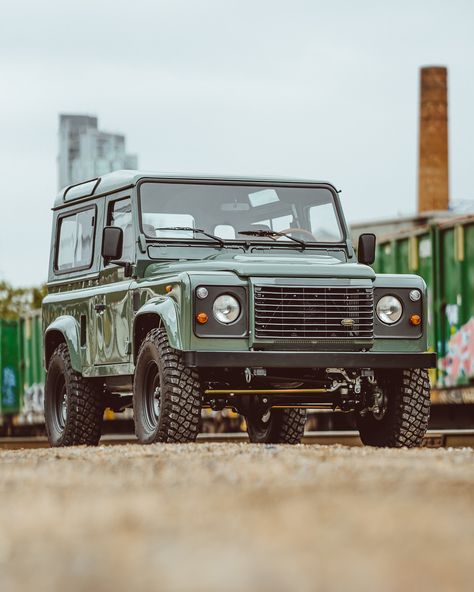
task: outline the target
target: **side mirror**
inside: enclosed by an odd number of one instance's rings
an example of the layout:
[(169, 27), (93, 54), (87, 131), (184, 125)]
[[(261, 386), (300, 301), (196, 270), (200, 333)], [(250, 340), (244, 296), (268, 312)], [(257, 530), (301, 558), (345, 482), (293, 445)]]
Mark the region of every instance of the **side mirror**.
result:
[(106, 263), (120, 259), (123, 251), (123, 229), (115, 226), (107, 226), (103, 228), (102, 243), (102, 249), (101, 253)]
[(357, 253), (359, 262), (364, 264), (371, 265), (375, 260), (376, 248), (376, 238), (375, 234), (369, 233), (364, 233), (359, 236), (358, 245), (358, 249)]

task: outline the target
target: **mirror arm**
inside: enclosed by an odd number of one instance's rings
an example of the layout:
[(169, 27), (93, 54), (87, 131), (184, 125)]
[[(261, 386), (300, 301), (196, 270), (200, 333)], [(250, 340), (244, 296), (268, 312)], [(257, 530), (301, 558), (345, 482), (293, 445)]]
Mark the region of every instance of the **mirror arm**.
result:
[(125, 277), (132, 277), (133, 273), (133, 265), (131, 262), (127, 261), (115, 260), (107, 258), (104, 258), (104, 264), (106, 265), (111, 264), (124, 268), (124, 273)]

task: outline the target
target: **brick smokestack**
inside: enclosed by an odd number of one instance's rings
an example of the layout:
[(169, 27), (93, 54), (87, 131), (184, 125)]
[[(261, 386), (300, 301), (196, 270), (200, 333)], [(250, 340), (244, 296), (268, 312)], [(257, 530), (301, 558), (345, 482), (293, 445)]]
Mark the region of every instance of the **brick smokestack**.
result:
[(419, 141), (418, 213), (439, 210), (447, 210), (449, 206), (449, 177), (448, 154), (448, 113), (447, 90), (447, 68), (443, 67), (421, 67), (420, 90), (420, 118)]

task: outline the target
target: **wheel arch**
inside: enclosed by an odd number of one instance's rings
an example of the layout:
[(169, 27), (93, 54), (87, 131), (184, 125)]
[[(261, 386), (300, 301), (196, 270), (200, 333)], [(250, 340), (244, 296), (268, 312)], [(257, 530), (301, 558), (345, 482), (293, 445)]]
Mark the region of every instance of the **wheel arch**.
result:
[(177, 306), (175, 302), (170, 298), (155, 298), (150, 300), (143, 306), (139, 310), (135, 316), (133, 330), (133, 353), (134, 363), (136, 361), (141, 344), (149, 331), (155, 328), (163, 328), (167, 333), (169, 345), (174, 349), (179, 350), (183, 349)]
[(68, 348), (70, 356), (72, 368), (77, 372), (82, 373), (82, 361), (80, 353), (80, 336), (79, 327), (74, 317), (65, 315), (57, 318), (46, 328), (44, 336), (44, 361), (45, 369), (47, 369), (51, 358), (55, 350), (61, 343), (65, 343)]

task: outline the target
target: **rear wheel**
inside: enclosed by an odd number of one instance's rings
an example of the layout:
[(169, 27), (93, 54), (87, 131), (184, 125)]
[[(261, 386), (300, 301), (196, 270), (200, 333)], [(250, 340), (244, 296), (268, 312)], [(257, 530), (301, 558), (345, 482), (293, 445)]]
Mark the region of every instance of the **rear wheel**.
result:
[(201, 407), (201, 391), (198, 374), (183, 365), (180, 354), (169, 346), (166, 332), (161, 329), (153, 329), (147, 335), (141, 346), (138, 356), (135, 373), (133, 401), (136, 434), (141, 443), (148, 444), (155, 442), (191, 442), (195, 440), (199, 431)]
[(253, 409), (251, 405), (246, 414), (247, 431), (251, 442), (256, 443), (280, 443), (295, 444), (300, 443), (302, 436), (303, 438), (306, 419), (306, 409), (294, 409), (290, 408), (280, 409), (259, 410), (256, 405)]
[(428, 426), (430, 410), (430, 385), (427, 371), (423, 369), (410, 369), (399, 371), (387, 371), (377, 377), (381, 390), (377, 407), (374, 412), (369, 411), (366, 416), (358, 416), (358, 426), (362, 442), (367, 445), (383, 447), (415, 447), (421, 445)]
[(47, 373), (45, 387), (45, 421), (48, 440), (52, 446), (91, 445), (97, 445), (100, 439), (104, 408), (102, 394), (93, 382), (84, 378), (72, 368), (69, 352), (66, 344), (60, 344), (54, 352), (50, 360)]

